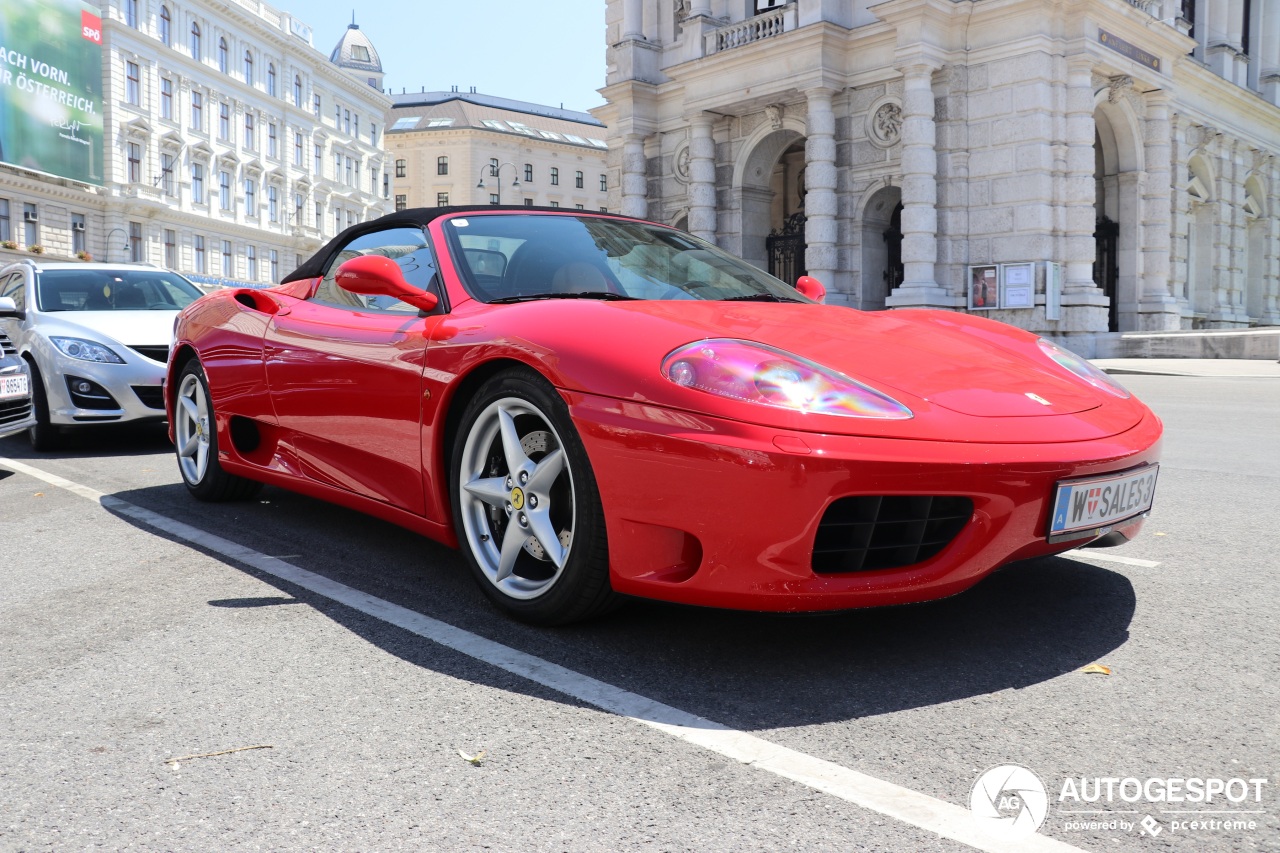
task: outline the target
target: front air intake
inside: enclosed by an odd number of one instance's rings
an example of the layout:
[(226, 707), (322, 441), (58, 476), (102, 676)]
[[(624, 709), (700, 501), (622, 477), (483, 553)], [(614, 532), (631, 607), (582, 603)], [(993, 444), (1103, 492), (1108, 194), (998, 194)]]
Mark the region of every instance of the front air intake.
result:
[(857, 496), (838, 499), (829, 506), (822, 518), (815, 539), (812, 564), (814, 573), (830, 574), (900, 568), (922, 562), (935, 556), (955, 538), (972, 516), (974, 503), (967, 497), (941, 496)]

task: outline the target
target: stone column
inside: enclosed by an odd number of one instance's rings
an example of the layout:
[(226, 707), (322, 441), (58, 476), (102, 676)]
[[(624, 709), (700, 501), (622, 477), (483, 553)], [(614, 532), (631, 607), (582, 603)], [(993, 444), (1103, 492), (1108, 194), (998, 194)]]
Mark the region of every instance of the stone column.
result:
[(647, 166), (644, 149), (644, 135), (637, 133), (629, 133), (624, 136), (621, 169), (622, 215), (644, 218), (648, 218), (647, 195)]
[(914, 62), (901, 67), (904, 85), (901, 164), (902, 172), (902, 258), (904, 266), (904, 282), (885, 300), (889, 307), (956, 307), (959, 298), (937, 282), (937, 168), (936, 132), (932, 75), (941, 65), (928, 62)]
[[(1192, 309), (1189, 303), (1189, 283), (1192, 272), (1190, 265), (1190, 218), (1189, 213), (1190, 197), (1184, 181), (1178, 180), (1173, 183), (1171, 194), (1171, 285), (1178, 307), (1179, 315), (1189, 315)], [(1181, 115), (1173, 114), (1170, 121), (1172, 146), (1171, 151), (1171, 167), (1174, 175), (1185, 174), (1189, 148), (1186, 141), (1187, 122)]]
[(1143, 256), (1143, 284), (1138, 303), (1138, 329), (1143, 330), (1174, 330), (1180, 326), (1175, 296), (1171, 291), (1171, 233), (1172, 171), (1171, 159), (1172, 133), (1168, 95), (1163, 90), (1146, 94), (1146, 118), (1143, 128), (1145, 147), (1146, 178), (1140, 234)]
[(623, 17), (622, 40), (644, 40), (643, 27), (643, 5), (642, 0), (623, 0)]
[(717, 227), (716, 202), (715, 145), (713, 135), (713, 116), (700, 112), (690, 118), (690, 154), (689, 169), (690, 179), (688, 187), (689, 205), (689, 232), (695, 236), (715, 244)]
[(1065, 204), (1064, 276), (1061, 331), (1106, 331), (1108, 322), (1108, 299), (1094, 283), (1092, 270), (1096, 248), (1093, 235), (1096, 225), (1095, 147), (1095, 128), (1092, 80), (1092, 60), (1086, 56), (1076, 56), (1067, 61), (1066, 117), (1067, 139)]
[(836, 254), (837, 230), (836, 220), (837, 204), (836, 190), (837, 184), (835, 133), (835, 119), (832, 102), (835, 91), (825, 88), (807, 89), (805, 189), (805, 238), (806, 242), (805, 265), (809, 275), (821, 281), (826, 287), (834, 289), (836, 271), (838, 266)]
[[(1264, 238), (1266, 242), (1264, 249), (1264, 311), (1259, 323), (1263, 325), (1280, 325), (1280, 201), (1272, 197), (1268, 202), (1266, 212), (1268, 225)], [(1280, 185), (1280, 162), (1273, 156), (1268, 158), (1263, 174), (1266, 185), (1273, 188)]]

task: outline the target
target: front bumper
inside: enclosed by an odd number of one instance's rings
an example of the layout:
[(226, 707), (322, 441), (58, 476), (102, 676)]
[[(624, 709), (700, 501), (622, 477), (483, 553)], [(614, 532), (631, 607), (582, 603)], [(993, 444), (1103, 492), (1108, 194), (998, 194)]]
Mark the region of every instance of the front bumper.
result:
[[(32, 395), (28, 395), (21, 397), (0, 398), (0, 438), (25, 431), (35, 423), (35, 419)], [(24, 360), (16, 356), (5, 356), (0, 359), (0, 378), (7, 376), (22, 375), (28, 376), (28, 389), (31, 381), (29, 368)]]
[[(166, 369), (164, 364), (148, 359), (122, 347), (113, 347), (127, 362), (123, 364), (96, 363), (72, 358), (55, 349), (49, 344), (38, 364), (48, 403), (51, 423), (62, 426), (165, 420), (162, 386)], [(75, 393), (69, 382), (84, 380), (96, 386), (87, 393)]]
[[(1107, 439), (1044, 444), (980, 444), (849, 437), (787, 431), (570, 392), (566, 397), (592, 463), (606, 517), (612, 585), (617, 592), (687, 604), (769, 611), (808, 611), (899, 604), (935, 599), (959, 593), (1008, 562), (1056, 553), (1086, 544), (1090, 538), (1052, 544), (1046, 541), (1051, 498), (1056, 481), (1139, 467), (1158, 461), (1162, 426), (1149, 411), (1133, 428)], [(946, 547), (926, 560), (897, 568), (821, 574), (813, 570), (814, 543), (824, 511), (837, 499), (862, 495), (917, 495), (965, 497), (973, 501), (972, 515)], [(1130, 539), (1141, 527), (1141, 518), (1124, 522), (1116, 531)]]

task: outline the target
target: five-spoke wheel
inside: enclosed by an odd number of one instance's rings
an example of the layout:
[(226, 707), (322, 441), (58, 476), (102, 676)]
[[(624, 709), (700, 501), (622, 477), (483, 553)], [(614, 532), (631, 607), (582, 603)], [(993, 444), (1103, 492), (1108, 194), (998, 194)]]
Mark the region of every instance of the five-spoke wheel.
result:
[(261, 484), (226, 472), (219, 463), (215, 415), (206, 379), (199, 361), (193, 358), (184, 367), (179, 377), (173, 408), (175, 449), (181, 475), (189, 491), (199, 499), (209, 501), (235, 500), (250, 497), (261, 488)]

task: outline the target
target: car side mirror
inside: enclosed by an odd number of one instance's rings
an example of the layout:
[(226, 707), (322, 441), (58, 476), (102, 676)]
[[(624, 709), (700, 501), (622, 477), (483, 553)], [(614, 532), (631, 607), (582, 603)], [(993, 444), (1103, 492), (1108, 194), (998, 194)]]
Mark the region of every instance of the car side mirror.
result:
[(342, 288), (354, 294), (392, 297), (424, 311), (435, 310), (439, 301), (436, 295), (410, 285), (404, 278), (400, 268), (392, 259), (379, 255), (366, 255), (349, 259), (339, 266), (335, 281)]
[(817, 279), (806, 275), (798, 278), (796, 285), (797, 291), (803, 295), (817, 302), (823, 302), (826, 294), (826, 289)]
[(9, 297), (0, 297), (0, 317), (9, 317), (20, 318), (24, 317), (24, 313), (18, 309), (14, 300)]

